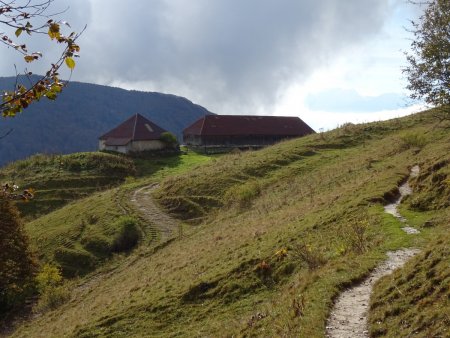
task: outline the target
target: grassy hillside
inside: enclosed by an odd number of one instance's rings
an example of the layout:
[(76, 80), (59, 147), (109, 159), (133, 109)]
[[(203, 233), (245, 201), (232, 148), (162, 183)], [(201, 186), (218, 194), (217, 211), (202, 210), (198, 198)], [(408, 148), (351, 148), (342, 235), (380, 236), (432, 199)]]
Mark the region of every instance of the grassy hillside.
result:
[(123, 156), (97, 152), (95, 153), (78, 153), (67, 155), (36, 155), (29, 158), (12, 163), (0, 169), (0, 182), (8, 182), (17, 184), (21, 188), (33, 188), (36, 192), (35, 198), (29, 202), (17, 204), (24, 218), (30, 220), (46, 214), (74, 200), (122, 183), (127, 176), (132, 176), (136, 174), (136, 169), (132, 160)]
[(422, 337), (445, 337), (450, 335), (450, 271), (449, 267), (450, 247), (450, 237), (448, 231), (438, 239), (432, 241), (423, 251), (420, 255), (409, 262), (404, 269), (397, 271), (377, 285), (371, 304), (371, 316), (370, 320), (372, 337), (403, 337), (407, 336)]
[[(361, 125), (346, 125), (333, 131), (286, 142), (259, 151), (222, 156), (189, 170), (178, 170), (176, 165), (157, 172), (144, 163), (139, 164), (144, 177), (122, 189), (128, 189), (149, 182), (163, 180), (154, 196), (170, 212), (189, 224), (177, 239), (157, 248), (147, 242), (122, 259), (107, 262), (96, 273), (71, 282), (71, 299), (59, 308), (42, 314), (16, 331), (14, 337), (93, 337), (110, 336), (114, 337), (271, 336), (324, 337), (326, 319), (334, 299), (341, 290), (362, 279), (384, 258), (386, 251), (409, 246), (424, 248), (435, 243), (439, 246), (433, 284), (445, 283), (448, 279), (448, 266), (439, 262), (448, 260), (448, 253), (442, 248), (445, 242), (438, 242), (449, 230), (446, 186), (436, 193), (433, 184), (449, 182), (444, 174), (448, 171), (450, 129), (437, 127), (428, 112), (401, 119)], [(419, 235), (405, 235), (397, 219), (384, 213), (383, 205), (398, 193), (398, 184), (408, 178), (409, 170), (415, 163), (420, 165), (423, 173), (413, 183), (419, 192), (405, 201), (402, 211), (412, 226), (422, 230)], [(418, 291), (417, 296), (430, 310), (429, 332), (445, 336), (446, 325), (442, 325), (442, 317), (432, 314), (447, 306), (449, 288), (437, 288), (432, 292)], [(402, 311), (391, 311), (382, 304), (372, 303), (372, 332), (387, 336), (407, 336), (409, 331), (401, 330), (394, 320), (379, 328), (379, 318), (388, 312), (398, 316)], [(391, 296), (401, 277), (381, 280), (376, 293), (391, 300), (388, 306), (400, 309), (402, 298)], [(37, 234), (40, 227), (49, 224), (47, 233), (58, 232), (58, 223), (48, 219), (58, 219), (57, 211), (29, 224), (30, 233)], [(112, 200), (110, 191), (71, 206), (88, 215), (95, 199)], [(419, 264), (418, 274), (427, 273), (431, 263), (429, 249), (424, 249), (424, 254), (416, 259)], [(419, 324), (420, 307), (406, 314), (411, 322)], [(413, 265), (408, 265), (404, 271), (412, 271)], [(42, 237), (35, 235), (36, 244)]]
[[(419, 337), (439, 337), (450, 336), (450, 228), (449, 224), (450, 214), (450, 174), (449, 157), (441, 155), (448, 147), (436, 151), (434, 159), (423, 166), (421, 175), (414, 180), (415, 194), (406, 201), (402, 213), (408, 216), (409, 221), (422, 231), (429, 240), (422, 253), (408, 263), (405, 268), (396, 272), (379, 283), (375, 289), (371, 304), (371, 313), (370, 320), (372, 337), (410, 336)], [(443, 225), (442, 232), (434, 229)]]
[[(161, 179), (165, 176), (191, 169), (200, 164), (209, 161), (211, 157), (191, 152), (186, 154), (150, 155), (144, 158), (132, 159), (121, 156), (102, 153), (81, 153), (56, 157), (43, 155), (36, 156), (24, 161), (18, 161), (4, 169), (5, 176), (14, 172), (16, 179), (25, 182), (37, 189), (36, 198), (28, 203), (17, 203), (24, 212), (46, 212), (40, 206), (50, 206), (49, 200), (45, 198), (51, 196), (52, 207), (56, 208), (62, 204), (68, 204), (27, 223), (26, 227), (41, 261), (57, 263), (66, 277), (78, 276), (94, 270), (110, 259), (116, 254), (129, 251), (139, 243), (148, 244), (157, 239), (159, 235), (151, 224), (142, 219), (129, 203), (131, 191), (136, 187)], [(110, 186), (123, 182), (126, 177), (127, 183), (117, 187), (103, 191)], [(73, 188), (78, 195), (69, 195)], [(89, 196), (76, 201), (83, 194)], [(58, 199), (63, 193), (66, 198), (62, 200)], [(46, 187), (46, 190), (39, 190), (39, 186)], [(99, 185), (103, 182), (109, 185)]]

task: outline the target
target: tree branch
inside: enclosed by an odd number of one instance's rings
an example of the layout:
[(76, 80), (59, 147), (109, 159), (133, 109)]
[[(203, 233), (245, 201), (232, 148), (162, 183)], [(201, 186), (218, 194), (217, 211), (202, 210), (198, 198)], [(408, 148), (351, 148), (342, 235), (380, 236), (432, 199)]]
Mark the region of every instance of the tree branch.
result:
[(6, 137), (13, 132), (14, 129), (12, 127), (10, 130), (5, 133), (5, 134), (0, 136), (0, 140)]

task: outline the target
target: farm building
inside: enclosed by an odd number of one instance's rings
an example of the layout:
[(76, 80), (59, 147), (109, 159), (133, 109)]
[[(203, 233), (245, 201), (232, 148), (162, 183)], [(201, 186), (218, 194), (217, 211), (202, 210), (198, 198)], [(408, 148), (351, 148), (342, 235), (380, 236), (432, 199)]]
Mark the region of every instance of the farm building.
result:
[(127, 120), (115, 128), (103, 135), (99, 139), (99, 150), (108, 150), (122, 153), (137, 152), (152, 150), (161, 150), (171, 146), (161, 140), (162, 134), (168, 132), (157, 125), (139, 114), (135, 114)]
[(183, 132), (183, 141), (185, 145), (196, 147), (226, 148), (243, 147), (261, 147), (274, 144), (282, 140), (304, 136), (316, 132), (299, 118), (295, 117), (263, 116), (213, 115), (206, 115), (188, 127)]

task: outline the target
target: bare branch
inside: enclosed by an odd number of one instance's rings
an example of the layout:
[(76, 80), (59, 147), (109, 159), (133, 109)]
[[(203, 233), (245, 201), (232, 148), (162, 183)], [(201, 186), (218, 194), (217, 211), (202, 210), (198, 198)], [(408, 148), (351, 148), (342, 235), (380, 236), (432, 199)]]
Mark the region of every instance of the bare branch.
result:
[(0, 136), (0, 140), (6, 137), (13, 132), (13, 128), (12, 128), (4, 134)]

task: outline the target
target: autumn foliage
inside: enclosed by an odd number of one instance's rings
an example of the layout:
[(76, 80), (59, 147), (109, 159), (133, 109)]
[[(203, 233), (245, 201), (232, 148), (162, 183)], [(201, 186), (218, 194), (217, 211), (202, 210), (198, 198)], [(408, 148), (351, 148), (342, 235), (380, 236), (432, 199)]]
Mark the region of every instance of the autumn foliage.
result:
[(4, 91), (0, 94), (2, 99), (0, 103), (0, 110), (3, 117), (13, 117), (34, 102), (44, 97), (54, 101), (65, 85), (59, 78), (59, 69), (64, 64), (72, 71), (76, 64), (74, 58), (78, 56), (80, 48), (76, 41), (80, 35), (74, 32), (63, 34), (63, 27), (71, 27), (66, 21), (58, 21), (53, 18), (55, 13), (47, 12), (55, 0), (45, 0), (43, 1), (25, 1), (21, 3), (16, 1), (0, 2), (0, 24), (15, 31), (13, 35), (0, 31), (0, 42), (20, 54), (27, 64), (41, 60), (43, 56), (42, 52), (29, 50), (28, 46), (21, 39), (22, 35), (34, 37), (46, 36), (53, 42), (60, 46), (61, 53), (57, 59), (52, 62), (50, 67), (45, 74), (38, 81), (33, 82), (31, 78), (32, 73), (26, 67), (24, 74), (28, 79), (30, 84), (26, 86), (16, 81), (14, 88)]

